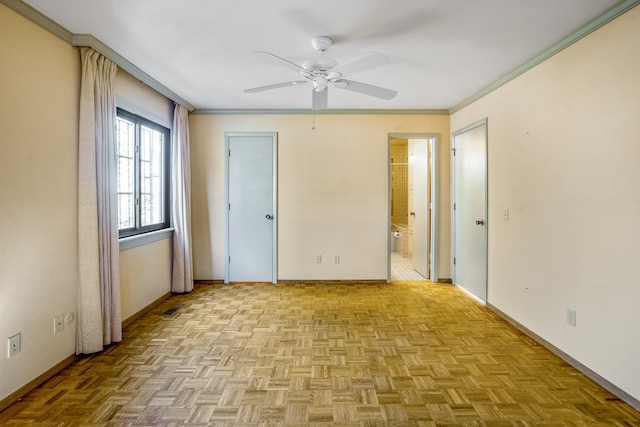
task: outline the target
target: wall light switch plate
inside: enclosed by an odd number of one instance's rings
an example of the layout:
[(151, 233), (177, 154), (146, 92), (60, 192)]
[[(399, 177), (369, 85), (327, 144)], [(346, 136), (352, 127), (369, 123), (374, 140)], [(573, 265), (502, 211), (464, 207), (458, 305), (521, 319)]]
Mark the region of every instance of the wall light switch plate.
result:
[(56, 334), (64, 330), (64, 323), (63, 316), (64, 315), (60, 314), (54, 317), (54, 334)]

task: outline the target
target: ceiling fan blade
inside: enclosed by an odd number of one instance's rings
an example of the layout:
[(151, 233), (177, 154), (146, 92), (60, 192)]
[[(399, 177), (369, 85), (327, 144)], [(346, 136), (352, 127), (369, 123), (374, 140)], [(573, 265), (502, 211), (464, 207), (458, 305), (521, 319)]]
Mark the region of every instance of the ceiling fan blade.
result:
[(377, 52), (373, 52), (362, 57), (346, 62), (331, 69), (330, 72), (335, 72), (340, 73), (341, 76), (350, 75), (360, 72), (376, 68), (390, 63), (390, 60), (385, 56)]
[(322, 110), (327, 108), (328, 102), (328, 88), (326, 88), (319, 92), (314, 89), (312, 91), (312, 110)]
[(291, 82), (286, 82), (282, 83), (274, 84), (258, 87), (247, 89), (242, 92), (246, 93), (252, 93), (264, 91), (283, 87), (293, 86), (301, 84), (307, 83), (307, 81), (289, 81)]
[(371, 96), (387, 100), (389, 100), (393, 98), (397, 95), (397, 91), (392, 90), (351, 80), (343, 79), (339, 79), (334, 81), (334, 85), (338, 88), (352, 91)]
[(263, 51), (254, 51), (254, 52), (265, 56), (271, 60), (276, 64), (286, 66), (286, 67), (298, 72), (307, 72), (307, 70), (297, 64), (269, 52)]

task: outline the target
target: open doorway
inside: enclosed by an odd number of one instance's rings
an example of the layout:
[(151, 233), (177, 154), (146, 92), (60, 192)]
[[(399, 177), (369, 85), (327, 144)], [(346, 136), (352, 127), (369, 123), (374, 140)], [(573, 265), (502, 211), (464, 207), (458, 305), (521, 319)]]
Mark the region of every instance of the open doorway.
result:
[(432, 249), (436, 247), (437, 201), (437, 175), (436, 171), (437, 135), (431, 134), (389, 134), (389, 171), (388, 175), (389, 201), (389, 219), (387, 233), (389, 237), (388, 255), (388, 281), (425, 280), (436, 280), (435, 262), (436, 252)]

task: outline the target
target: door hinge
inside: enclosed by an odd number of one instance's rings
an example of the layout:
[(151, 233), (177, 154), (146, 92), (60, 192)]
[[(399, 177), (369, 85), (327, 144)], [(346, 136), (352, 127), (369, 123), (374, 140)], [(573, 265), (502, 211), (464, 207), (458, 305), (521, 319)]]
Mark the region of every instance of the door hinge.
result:
[(231, 151), (229, 148), (228, 152), (228, 156), (231, 157)]
[(452, 148), (451, 150), (454, 156), (456, 155), (457, 148), (456, 150), (456, 148)]
[(453, 210), (456, 210), (456, 203), (454, 203), (453, 206)]
[(230, 263), (231, 262), (231, 258), (229, 255), (229, 259), (228, 262)]
[(231, 210), (231, 205), (229, 202), (228, 209), (229, 210)]
[(456, 263), (456, 259), (454, 256), (453, 261), (454, 266)]

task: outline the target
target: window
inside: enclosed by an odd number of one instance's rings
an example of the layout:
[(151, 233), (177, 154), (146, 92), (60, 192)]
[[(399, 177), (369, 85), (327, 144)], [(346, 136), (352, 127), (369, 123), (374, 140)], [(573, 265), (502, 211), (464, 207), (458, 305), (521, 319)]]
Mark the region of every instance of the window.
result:
[(117, 141), (117, 185), (119, 234), (121, 238), (170, 227), (169, 202), (169, 130), (148, 120), (118, 108), (116, 121)]

